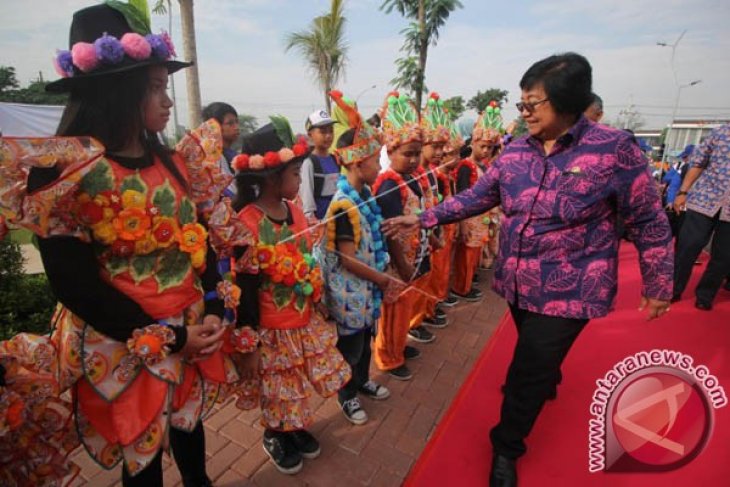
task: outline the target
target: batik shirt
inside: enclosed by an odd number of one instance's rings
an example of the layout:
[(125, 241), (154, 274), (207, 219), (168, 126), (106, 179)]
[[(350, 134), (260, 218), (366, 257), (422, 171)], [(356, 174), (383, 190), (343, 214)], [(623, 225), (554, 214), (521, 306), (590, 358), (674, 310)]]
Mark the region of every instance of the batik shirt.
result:
[(704, 169), (702, 174), (692, 187), (689, 193), (686, 205), (687, 208), (712, 218), (720, 211), (720, 221), (730, 222), (730, 124), (726, 124), (714, 130), (700, 146), (698, 150), (694, 153), (690, 161), (691, 167)]
[(545, 155), (541, 141), (532, 137), (524, 137), (511, 143), (473, 187), (421, 215), (422, 226), (428, 227), (463, 219), (500, 205), (504, 213), (498, 259), (493, 284), (494, 290), (518, 307), (546, 315), (585, 319), (604, 316), (612, 306), (616, 294), (619, 240), (616, 229), (617, 215), (623, 216), (630, 237), (639, 250), (644, 296), (669, 301), (672, 291), (673, 253), (670, 230), (656, 187), (636, 141), (630, 134), (590, 122), (582, 116), (571, 129), (557, 140), (550, 153)]

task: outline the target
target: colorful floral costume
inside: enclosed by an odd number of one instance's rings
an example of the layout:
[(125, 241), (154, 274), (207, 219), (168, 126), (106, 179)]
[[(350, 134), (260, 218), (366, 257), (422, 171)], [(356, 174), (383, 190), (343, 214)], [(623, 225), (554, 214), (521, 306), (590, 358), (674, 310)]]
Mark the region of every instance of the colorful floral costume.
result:
[[(196, 363), (188, 363), (180, 353), (168, 353), (177, 333), (173, 328), (200, 324), (203, 312), (203, 293), (199, 276), (206, 263), (206, 230), (198, 221), (198, 213), (208, 211), (230, 179), (220, 174), (217, 162), (221, 149), (219, 125), (211, 120), (182, 140), (171, 159), (190, 187), (186, 190), (159, 161), (140, 169), (128, 169), (104, 155), (104, 148), (92, 138), (2, 139), (0, 206), (10, 222), (29, 229), (42, 237), (69, 236), (92, 243), (102, 280), (137, 303), (157, 323), (136, 328), (126, 343), (104, 335), (105, 323), (87, 323), (60, 304), (54, 317), (56, 326), (51, 339), (58, 355), (58, 391), (72, 389), (74, 397), (75, 427), (86, 450), (102, 467), (110, 469), (123, 460), (131, 476), (145, 468), (165, 443), (169, 426), (189, 432), (210, 409), (219, 394), (221, 385), (238, 379), (232, 361), (221, 353)], [(61, 174), (55, 181), (29, 194), (24, 190), (29, 170), (33, 168), (57, 167)]]
[[(323, 319), (315, 307), (321, 298), (323, 282), (320, 269), (312, 252), (312, 241), (303, 212), (294, 203), (286, 203), (293, 221), (291, 225), (276, 223), (269, 218), (254, 204), (247, 205), (239, 214), (240, 219), (253, 236), (256, 245), (235, 262), (238, 284), (248, 275), (258, 276), (260, 280), (253, 302), (258, 304), (258, 330), (260, 341), (259, 385), (256, 389), (247, 384), (247, 396), (250, 400), (259, 394), (263, 426), (272, 430), (289, 431), (304, 429), (312, 422), (313, 412), (308, 403), (312, 390), (325, 397), (335, 394), (350, 378), (350, 369), (336, 348), (337, 334), (334, 326)], [(245, 407), (254, 407), (257, 401), (249, 400), (239, 404)], [(247, 286), (241, 284), (244, 294), (243, 299), (252, 299), (247, 294)]]

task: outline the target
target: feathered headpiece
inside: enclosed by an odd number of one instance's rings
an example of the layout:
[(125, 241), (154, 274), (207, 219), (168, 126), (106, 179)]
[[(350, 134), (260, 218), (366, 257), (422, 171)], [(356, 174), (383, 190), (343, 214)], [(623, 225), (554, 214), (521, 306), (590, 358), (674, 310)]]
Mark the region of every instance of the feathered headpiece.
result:
[(411, 100), (406, 95), (401, 95), (396, 91), (392, 91), (386, 98), (385, 103), (382, 109), (382, 127), (384, 142), (387, 146), (388, 150), (392, 150), (402, 145), (415, 141), (422, 142), (423, 138), (422, 129), (419, 122), (419, 116)]
[[(378, 132), (370, 125), (362, 119), (362, 117), (352, 104), (348, 103), (340, 91), (334, 90), (329, 93), (330, 97), (346, 117), (346, 126), (345, 131), (346, 131), (354, 128), (355, 132), (352, 145), (345, 147), (335, 149), (334, 154), (338, 163), (343, 166), (350, 166), (361, 162), (376, 154), (378, 154), (382, 145)], [(345, 121), (340, 119), (339, 123), (343, 124)]]
[(499, 142), (504, 131), (502, 124), (501, 110), (497, 102), (492, 100), (480, 116), (474, 126), (472, 136), (472, 143), (481, 140), (485, 140), (491, 142)]
[(461, 134), (456, 125), (453, 121), (449, 120), (448, 125), (449, 135), (449, 139), (447, 143), (447, 146), (454, 150), (458, 151), (464, 146), (465, 142)]
[(432, 92), (429, 97), (425, 107), (422, 113), (421, 126), (423, 130), (423, 144), (447, 143), (450, 137), (449, 125), (451, 121), (444, 108), (444, 104), (437, 93)]

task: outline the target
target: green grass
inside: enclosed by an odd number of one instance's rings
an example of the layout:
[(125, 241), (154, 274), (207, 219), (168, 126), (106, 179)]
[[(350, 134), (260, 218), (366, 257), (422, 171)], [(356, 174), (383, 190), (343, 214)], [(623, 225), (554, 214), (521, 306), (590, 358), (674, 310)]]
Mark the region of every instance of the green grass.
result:
[(29, 230), (22, 229), (10, 230), (10, 239), (15, 242), (19, 244), (31, 244), (33, 235)]

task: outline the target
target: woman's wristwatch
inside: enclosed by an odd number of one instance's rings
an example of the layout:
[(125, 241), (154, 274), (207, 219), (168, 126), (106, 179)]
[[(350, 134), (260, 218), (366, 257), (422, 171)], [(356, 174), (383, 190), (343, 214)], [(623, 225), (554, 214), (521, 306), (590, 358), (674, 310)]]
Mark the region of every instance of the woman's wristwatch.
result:
[(686, 195), (688, 194), (688, 191), (680, 190), (677, 192), (677, 196)]

